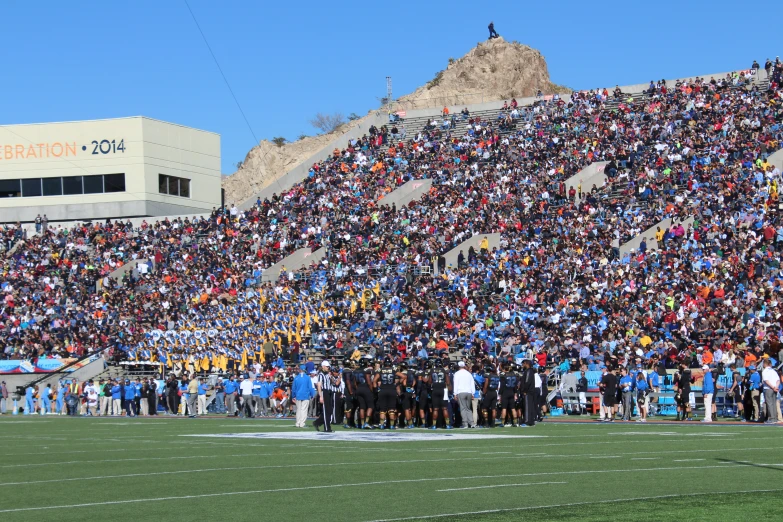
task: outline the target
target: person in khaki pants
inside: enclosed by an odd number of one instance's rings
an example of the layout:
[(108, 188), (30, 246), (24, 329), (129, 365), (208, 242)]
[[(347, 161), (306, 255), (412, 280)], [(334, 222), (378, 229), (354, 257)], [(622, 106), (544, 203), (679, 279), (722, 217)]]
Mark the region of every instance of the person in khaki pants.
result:
[(111, 405), (112, 401), (111, 394), (111, 382), (105, 382), (104, 379), (100, 379), (99, 382), (100, 406), (100, 416), (105, 416), (111, 414)]
[(202, 378), (198, 388), (198, 415), (207, 415), (207, 393), (208, 387), (206, 381), (206, 379)]
[(148, 379), (146, 378), (142, 382), (141, 394), (139, 404), (140, 411), (139, 414), (143, 416), (149, 416), (149, 394), (155, 391), (151, 391)]
[(197, 418), (197, 407), (199, 386), (199, 382), (194, 372), (190, 377), (187, 390), (188, 390), (188, 397), (187, 406), (190, 419), (191, 418)]
[(310, 404), (311, 400), (315, 397), (316, 392), (311, 379), (305, 372), (305, 366), (299, 366), (297, 370), (297, 374), (292, 384), (291, 393), (291, 398), (296, 404), (296, 422), (295, 426), (299, 428), (305, 428)]

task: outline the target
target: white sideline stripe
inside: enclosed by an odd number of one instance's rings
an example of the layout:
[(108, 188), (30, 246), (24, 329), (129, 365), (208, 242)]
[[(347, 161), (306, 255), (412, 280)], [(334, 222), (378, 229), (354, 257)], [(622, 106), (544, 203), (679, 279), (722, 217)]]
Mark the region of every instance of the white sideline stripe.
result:
[(629, 460), (659, 460), (659, 457), (634, 457), (636, 458), (632, 458)]
[(567, 484), (567, 482), (561, 481), (557, 482), (550, 482), (528, 483), (504, 484), (493, 485), (479, 486), (459, 488), (455, 488), (443, 489), (436, 490), (436, 492), (441, 492), (464, 491), (469, 490), (484, 489), (506, 487), (512, 487), (535, 486), (541, 485), (562, 484)]
[(694, 497), (712, 495), (723, 495), (753, 493), (782, 492), (783, 489), (759, 489), (753, 490), (710, 492), (679, 494), (672, 494), (652, 496), (619, 498), (608, 500), (602, 500), (568, 503), (518, 507), (450, 513), (386, 519), (377, 519), (369, 522), (400, 522), (414, 520), (420, 520), (453, 517), (513, 512), (581, 506), (595, 504), (603, 504), (619, 502), (655, 500)]
[[(342, 484), (337, 484), (245, 491), (236, 491), (179, 496), (146, 498), (63, 505), (43, 506), (6, 509), (0, 510), (0, 513), (6, 513), (60, 509), (153, 502), (242, 495), (324, 489), (405, 483), (428, 482), (446, 480), (458, 480), (553, 475), (605, 473), (614, 473), (628, 470), (584, 470), (582, 471), (552, 472), (521, 474), (479, 476), (408, 479)], [(474, 514), (491, 513), (505, 510), (491, 510), (485, 511), (433, 515), (383, 520), (372, 522), (389, 522)], [(648, 498), (637, 498), (584, 502), (579, 503), (548, 506), (538, 506), (508, 509), (511, 511), (587, 504), (613, 502), (625, 500), (644, 500)], [(740, 493), (767, 492), (774, 492), (783, 491), (779, 488), (769, 490), (760, 490), (701, 493), (697, 495)], [(686, 468), (678, 467), (667, 467), (636, 470), (642, 471), (680, 470)], [(726, 466), (703, 466), (686, 469), (724, 468)], [(262, 466), (253, 468), (224, 468), (220, 470), (243, 469), (258, 469), (266, 467)], [(668, 495), (660, 497), (648, 497), (650, 499), (683, 496), (689, 495)], [(147, 473), (143, 476), (155, 475), (153, 473)], [(180, 473), (178, 472), (163, 472), (167, 473)]]
[(600, 459), (617, 458), (621, 458), (621, 455), (609, 455), (605, 456), (591, 456), (588, 458), (593, 459)]
[(688, 462), (699, 461), (703, 461), (707, 459), (676, 459), (672, 461), (675, 462)]
[[(89, 445), (93, 447), (97, 445), (113, 444), (118, 441), (127, 442), (145, 442), (129, 438), (132, 436), (123, 436), (122, 438), (112, 439), (114, 442), (93, 441), (85, 442), (75, 441), (64, 443), (53, 443), (41, 442), (40, 446), (31, 444), (27, 437), (24, 442), (19, 444), (19, 448), (28, 449), (32, 447), (49, 448), (59, 446)], [(617, 441), (596, 441), (591, 442), (550, 443), (544, 444), (526, 444), (524, 448), (537, 448), (555, 446), (592, 445), (607, 444), (617, 444)], [(201, 441), (197, 444), (210, 444), (228, 446), (236, 446), (246, 448), (268, 446), (264, 444), (243, 444)], [(430, 449), (424, 450), (383, 448), (383, 451), (402, 451), (409, 452), (442, 451), (443, 448)], [(741, 439), (744, 441), (753, 440), (774, 440), (779, 441), (780, 437), (749, 437)], [(645, 444), (651, 441), (635, 438), (624, 442), (624, 444)], [(667, 443), (682, 442), (698, 442), (693, 438), (688, 439), (666, 439)], [(334, 447), (345, 447), (336, 445), (320, 445), (314, 440), (310, 446), (319, 448)], [(3, 449), (13, 449), (16, 445), (3, 443)], [(182, 446), (179, 440), (173, 440), (169, 442), (178, 447)], [(301, 447), (300, 444), (280, 445), (279, 447)], [(500, 445), (495, 448), (518, 448), (518, 446)], [(162, 440), (147, 440), (150, 442), (160, 444)], [(69, 440), (66, 438), (59, 438), (53, 440)], [(19, 440), (18, 436), (7, 437)], [(371, 444), (357, 441), (356, 444)], [(381, 451), (380, 448), (373, 451)]]
[[(12, 464), (0, 466), (0, 469), (26, 467), (56, 466), (71, 464), (145, 461), (176, 460), (212, 458), (256, 457), (265, 455), (258, 453), (248, 453), (244, 454), (224, 455), (197, 455), (162, 457), (147, 457), (123, 459), (82, 460), (41, 463)], [(431, 462), (441, 462), (461, 460), (489, 460), (508, 459), (529, 458), (532, 454), (522, 453), (514, 455), (507, 455), (496, 457), (468, 457), (449, 459), (424, 459), (385, 461), (355, 462), (343, 463), (339, 465), (365, 464), (408, 463)], [(571, 458), (590, 457), (611, 458), (631, 455), (658, 454), (658, 451), (646, 451), (644, 452), (629, 452), (619, 453), (614, 456), (610, 456), (591, 454), (574, 454), (552, 455), (553, 458)], [(695, 449), (693, 450), (675, 450), (667, 451), (667, 454), (680, 453), (726, 452), (726, 449)], [(274, 466), (268, 468), (303, 467), (315, 467), (338, 464), (317, 464), (293, 464)], [(731, 451), (753, 451), (767, 450), (771, 448), (736, 448)], [(290, 452), (294, 454), (302, 454), (302, 452)], [(274, 456), (282, 453), (273, 453)], [(353, 450), (345, 450), (346, 453)]]
[[(698, 466), (685, 468), (680, 466), (639, 469), (605, 470), (586, 470), (555, 472), (541, 472), (517, 474), (486, 475), (478, 476), (433, 478), (371, 482), (366, 484), (384, 484), (441, 480), (461, 480), (487, 478), (499, 478), (545, 476), (569, 474), (588, 474), (636, 471), (656, 471), (709, 469), (731, 467), (743, 467), (756, 464), (749, 461), (738, 461), (741, 463), (734, 463), (724, 462), (717, 465)], [(152, 476), (186, 474), (193, 473), (267, 469), (274, 468), (316, 466), (330, 466), (352, 464), (368, 464), (365, 462), (358, 463), (343, 463), (327, 464), (272, 466), (267, 465), (194, 469), (190, 470), (181, 470), (113, 475), (51, 479), (30, 481), (0, 483), (0, 486), (26, 485), (72, 481), (98, 480), (144, 476)], [(313, 489), (338, 486), (312, 486), (299, 489)], [(783, 464), (758, 464), (766, 467), (783, 466)], [(450, 460), (464, 460), (462, 459), (446, 459)]]

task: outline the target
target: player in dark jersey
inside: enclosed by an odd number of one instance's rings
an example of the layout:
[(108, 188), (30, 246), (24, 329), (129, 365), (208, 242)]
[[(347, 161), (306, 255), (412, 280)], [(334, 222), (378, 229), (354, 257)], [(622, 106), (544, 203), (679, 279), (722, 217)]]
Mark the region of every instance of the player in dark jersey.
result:
[(416, 371), (415, 398), (416, 407), (418, 408), (419, 423), (419, 427), (427, 427), (427, 415), (430, 411), (430, 394), (428, 369), (423, 364), (420, 369)]
[(497, 410), (498, 392), (501, 384), (501, 380), (496, 368), (494, 365), (486, 365), (484, 373), (484, 381), (482, 407), (483, 418), (486, 426), (492, 428), (496, 427), (495, 421)]
[(346, 429), (355, 428), (354, 409), (354, 394), (355, 384), (353, 378), (353, 360), (347, 359), (344, 363), (342, 377), (345, 387), (343, 399), (344, 403), (345, 424), (342, 427)]
[(414, 427), (412, 413), (414, 401), (414, 396), (416, 384), (416, 372), (412, 369), (403, 361), (399, 366), (396, 376), (400, 385), (401, 407), (403, 415), (403, 419), (404, 427), (410, 429)]
[[(510, 363), (507, 362), (503, 364), (503, 371), (500, 376), (500, 384), (499, 393), (501, 409), (501, 425), (505, 427), (511, 426), (516, 427), (517, 424), (518, 414), (516, 401), (519, 384), (519, 377), (517, 373), (513, 371)], [(509, 426), (507, 422), (507, 416), (509, 413), (512, 417), (512, 422)]]
[(375, 380), (374, 384), (378, 392), (378, 410), (380, 418), (380, 429), (386, 429), (386, 421), (388, 416), (390, 424), (390, 429), (396, 429), (397, 400), (399, 395), (399, 383), (391, 359), (384, 359), (382, 367), (375, 375)]
[(369, 365), (365, 368), (352, 372), (353, 378), (353, 383), (354, 397), (357, 403), (357, 407), (359, 411), (359, 421), (362, 429), (370, 429), (373, 407), (373, 396), (372, 389), (373, 383), (372, 374), (373, 370)]
[(432, 407), (432, 425), (430, 429), (435, 430), (437, 427), (438, 416), (442, 412), (446, 429), (453, 429), (449, 423), (448, 404), (447, 391), (452, 388), (451, 380), (448, 371), (444, 369), (441, 359), (436, 359), (434, 363), (434, 367), (429, 375), (429, 379), (432, 389), (431, 395)]

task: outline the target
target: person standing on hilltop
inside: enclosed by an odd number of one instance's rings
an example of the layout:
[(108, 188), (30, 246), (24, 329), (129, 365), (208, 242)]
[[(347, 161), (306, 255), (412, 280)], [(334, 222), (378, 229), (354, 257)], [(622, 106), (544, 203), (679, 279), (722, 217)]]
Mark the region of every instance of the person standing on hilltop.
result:
[(489, 31), (489, 39), (491, 39), (496, 38), (500, 36), (495, 30), (493, 21), (491, 21), (488, 27)]

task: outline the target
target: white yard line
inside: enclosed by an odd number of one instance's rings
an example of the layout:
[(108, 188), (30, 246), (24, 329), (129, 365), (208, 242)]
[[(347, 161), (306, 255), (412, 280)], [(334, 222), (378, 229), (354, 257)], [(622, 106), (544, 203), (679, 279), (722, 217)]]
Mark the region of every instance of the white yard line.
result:
[(760, 489), (758, 490), (738, 490), (718, 492), (713, 491), (700, 493), (672, 494), (652, 496), (619, 498), (608, 500), (599, 500), (580, 502), (518, 507), (514, 508), (506, 508), (486, 510), (472, 511), (417, 516), (386, 519), (377, 519), (369, 522), (397, 522), (443, 518), (447, 518), (471, 515), (478, 515), (527, 511), (541, 509), (546, 509), (563, 508), (597, 504), (603, 504), (620, 502), (637, 501), (656, 500), (718, 495), (731, 495), (739, 493), (757, 493), (778, 492), (783, 491), (783, 489)]
[(435, 491), (440, 492), (446, 492), (461, 491), (481, 489), (486, 489), (506, 487), (513, 487), (536, 486), (542, 485), (561, 484), (567, 484), (567, 482), (560, 481), (558, 482), (550, 482), (528, 483), (502, 484), (468, 487), (457, 488), (441, 489)]
[[(265, 469), (276, 468), (299, 467), (322, 467), (371, 464), (367, 462), (352, 462), (350, 463), (332, 463), (297, 465), (271, 465), (209, 468), (125, 474), (67, 478), (0, 483), (0, 486), (28, 485), (72, 481), (100, 480), (146, 476), (176, 475), (181, 474)], [(455, 477), (430, 478), (369, 482), (365, 484), (376, 485), (412, 482), (421, 482), (445, 480), (492, 479), (499, 478), (596, 474), (627, 472), (627, 469), (613, 469), (611, 470), (583, 470), (556, 472), (543, 472)], [(649, 472), (679, 470), (695, 470), (731, 467), (743, 467), (754, 464), (744, 460), (741, 464), (723, 463), (719, 465), (713, 465), (689, 467), (675, 466), (635, 469), (629, 471)], [(344, 485), (323, 485), (298, 488), (286, 488), (278, 490), (268, 490), (264, 492), (316, 489), (336, 487), (342, 487)], [(783, 464), (756, 464), (771, 467), (783, 466)], [(395, 463), (418, 462), (420, 461), (395, 461)], [(447, 459), (451, 460), (465, 460), (463, 459)], [(425, 462), (439, 462), (426, 460)]]
[(676, 459), (672, 461), (675, 462), (686, 462), (703, 461), (707, 459)]
[[(0, 469), (26, 467), (58, 466), (71, 464), (127, 462), (216, 458), (257, 457), (267, 455), (280, 455), (285, 453), (274, 452), (269, 454), (251, 453), (227, 455), (198, 455), (159, 457), (146, 457), (122, 459), (80, 460), (40, 463), (25, 463), (2, 465)], [(442, 462), (460, 460), (489, 460), (529, 458), (532, 454), (525, 453), (514, 455), (506, 455), (498, 457), (468, 457), (449, 459), (425, 459), (345, 463), (345, 465), (358, 464), (414, 463), (423, 462)], [(622, 452), (611, 456), (594, 454), (574, 454), (552, 455), (547, 458), (567, 458), (571, 459), (587, 457), (610, 458), (633, 455), (656, 454), (661, 453), (656, 451), (646, 451), (644, 452)], [(699, 449), (695, 450), (667, 450), (666, 454), (681, 453), (697, 454), (711, 452), (725, 452), (725, 449)], [(279, 467), (295, 467), (318, 466), (322, 464), (290, 464), (283, 466), (271, 466), (272, 468)], [(754, 451), (769, 450), (769, 448), (736, 448), (731, 451)], [(361, 449), (355, 450), (342, 450), (342, 452), (362, 452), (367, 450)], [(291, 454), (301, 455), (309, 452), (291, 452)], [(407, 450), (413, 453), (417, 450)], [(449, 451), (445, 447), (444, 452)]]
[[(8, 509), (0, 510), (0, 513), (7, 513), (115, 505), (219, 497), (256, 494), (324, 489), (405, 483), (428, 482), (446, 480), (463, 480), (472, 479), (575, 474), (610, 473), (627, 470), (587, 470), (583, 471), (554, 472), (487, 476), (428, 478), (369, 482), (310, 486), (261, 490), (220, 492), (192, 495), (148, 498), (75, 504), (66, 504)], [(551, 505), (457, 513), (410, 517), (373, 521), (377, 522), (386, 522), (460, 516), (465, 515), (550, 508), (623, 501), (646, 500), (704, 495), (711, 495), (783, 491), (778, 488), (768, 490), (757, 490), (721, 492), (714, 492), (679, 495), (667, 495), (651, 497), (624, 498), (611, 500), (583, 502), (567, 504)], [(643, 469), (637, 471), (659, 471), (684, 469), (680, 467), (657, 468)], [(258, 469), (267, 467), (262, 466), (254, 468), (224, 468), (219, 471), (235, 469)], [(702, 466), (688, 469), (700, 469), (720, 467), (726, 466)], [(323, 464), (327, 466), (345, 464)], [(157, 473), (146, 473), (146, 477)], [(117, 476), (104, 478), (117, 478)]]

